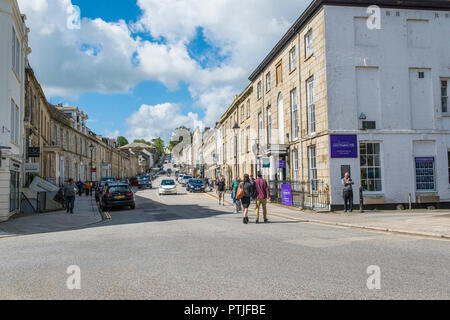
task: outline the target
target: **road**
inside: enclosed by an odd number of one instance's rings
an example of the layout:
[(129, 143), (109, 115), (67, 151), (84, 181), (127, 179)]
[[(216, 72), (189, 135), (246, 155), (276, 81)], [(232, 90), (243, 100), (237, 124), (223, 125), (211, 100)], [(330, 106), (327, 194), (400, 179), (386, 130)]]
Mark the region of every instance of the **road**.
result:
[[(137, 192), (137, 210), (114, 210), (110, 212), (112, 220), (98, 225), (76, 230), (0, 239), (0, 299), (307, 299), (450, 299), (450, 242), (445, 241), (296, 222), (272, 216), (270, 224), (243, 224), (240, 215), (232, 214), (232, 208), (219, 206), (216, 200), (205, 194), (182, 194), (175, 196), (159, 196), (156, 189)], [(67, 289), (67, 268), (72, 265), (80, 266), (81, 274), (81, 290)], [(379, 266), (381, 273), (381, 290), (367, 289), (367, 268), (372, 265)]]

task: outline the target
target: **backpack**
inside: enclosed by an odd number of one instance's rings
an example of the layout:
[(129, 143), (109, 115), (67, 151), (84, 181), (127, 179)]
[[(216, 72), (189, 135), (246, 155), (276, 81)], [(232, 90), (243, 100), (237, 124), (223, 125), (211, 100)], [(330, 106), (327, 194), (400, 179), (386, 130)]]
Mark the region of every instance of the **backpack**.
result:
[(241, 199), (244, 197), (244, 191), (243, 186), (244, 185), (240, 184), (237, 190), (236, 197), (236, 199), (240, 200)]

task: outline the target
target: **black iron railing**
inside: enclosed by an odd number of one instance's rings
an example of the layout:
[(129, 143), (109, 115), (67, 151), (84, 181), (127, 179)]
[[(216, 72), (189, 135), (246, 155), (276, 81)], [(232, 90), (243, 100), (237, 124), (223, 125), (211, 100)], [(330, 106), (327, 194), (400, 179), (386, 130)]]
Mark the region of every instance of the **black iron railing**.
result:
[(293, 206), (304, 209), (317, 210), (329, 209), (330, 205), (330, 197), (329, 186), (325, 182), (320, 180), (306, 181), (293, 181), (289, 180), (281, 181), (274, 180), (269, 182), (269, 186), (272, 202), (282, 203), (282, 185), (290, 185), (292, 197)]

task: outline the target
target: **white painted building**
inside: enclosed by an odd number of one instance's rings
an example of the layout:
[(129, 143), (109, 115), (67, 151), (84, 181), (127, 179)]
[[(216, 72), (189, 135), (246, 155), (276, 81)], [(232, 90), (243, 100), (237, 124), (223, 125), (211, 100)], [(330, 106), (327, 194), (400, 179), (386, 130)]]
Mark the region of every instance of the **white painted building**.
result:
[(24, 153), (24, 121), (25, 79), (25, 64), (26, 58), (30, 51), (28, 47), (28, 30), (25, 23), (26, 17), (21, 14), (16, 0), (0, 0), (0, 39), (1, 43), (0, 50), (0, 106), (1, 110), (0, 125), (0, 146), (1, 150), (0, 181), (0, 222), (7, 220), (14, 214), (20, 211), (20, 198)]
[[(450, 203), (450, 110), (448, 104), (448, 87), (450, 80), (450, 2), (434, 1), (437, 9), (405, 8), (401, 6), (380, 7), (380, 29), (369, 29), (367, 7), (324, 6), (328, 122), (330, 135), (357, 135), (357, 156), (353, 158), (334, 158), (331, 151), (330, 164), (331, 203), (335, 205), (342, 204), (341, 170), (350, 169), (357, 188), (362, 185), (367, 202), (374, 205), (408, 203), (410, 194), (412, 202), (430, 203), (441, 202)], [(359, 201), (356, 191), (354, 202)], [(361, 130), (365, 126), (369, 129)]]

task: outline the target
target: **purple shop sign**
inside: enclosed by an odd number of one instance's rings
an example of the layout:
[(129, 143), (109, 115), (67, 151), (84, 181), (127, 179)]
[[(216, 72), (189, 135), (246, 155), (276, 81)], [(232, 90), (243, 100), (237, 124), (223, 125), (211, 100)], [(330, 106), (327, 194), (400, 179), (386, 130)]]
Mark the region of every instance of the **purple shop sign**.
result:
[(282, 184), (281, 186), (282, 200), (282, 204), (290, 206), (293, 206), (292, 189), (290, 184)]
[(358, 146), (357, 135), (330, 135), (331, 158), (358, 158)]
[(278, 163), (278, 168), (282, 169), (286, 169), (286, 161), (284, 160), (279, 160)]
[(433, 157), (416, 157), (415, 160), (415, 162), (435, 162), (435, 158)]

